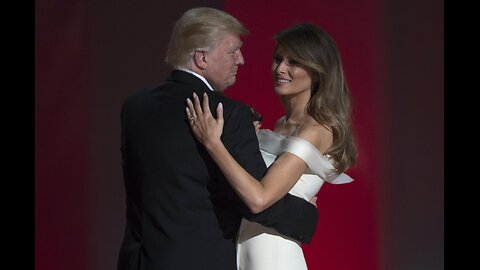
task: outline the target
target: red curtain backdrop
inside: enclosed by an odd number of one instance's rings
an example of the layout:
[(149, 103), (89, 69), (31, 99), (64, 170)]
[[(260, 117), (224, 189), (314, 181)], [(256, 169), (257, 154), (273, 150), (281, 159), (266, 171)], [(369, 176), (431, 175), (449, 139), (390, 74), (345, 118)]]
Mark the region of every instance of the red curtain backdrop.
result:
[(71, 269), (75, 270), (88, 269), (89, 231), (89, 201), (90, 184), (88, 180), (89, 170), (89, 121), (89, 95), (88, 14), (86, 2), (78, 1), (58, 1), (46, 3), (36, 3), (35, 8), (35, 210), (35, 268), (41, 270)]

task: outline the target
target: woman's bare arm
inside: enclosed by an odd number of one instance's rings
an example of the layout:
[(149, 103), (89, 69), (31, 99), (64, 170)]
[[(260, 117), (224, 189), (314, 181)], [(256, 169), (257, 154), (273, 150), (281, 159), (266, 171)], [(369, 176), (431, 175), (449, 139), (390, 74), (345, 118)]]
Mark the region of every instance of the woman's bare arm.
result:
[(195, 136), (205, 147), (235, 191), (253, 213), (258, 213), (264, 210), (273, 204), (281, 198), (293, 187), (305, 170), (307, 166), (303, 160), (293, 154), (287, 153), (282, 154), (269, 168), (266, 175), (259, 181), (253, 177), (238, 164), (225, 147), (220, 138), (223, 131), (224, 120), (223, 115), (223, 107), (221, 103), (217, 106), (217, 120), (213, 117), (208, 105), (208, 96), (204, 94), (202, 106), (198, 97), (194, 93), (193, 102), (189, 99), (187, 101), (187, 115), (190, 119), (190, 125)]

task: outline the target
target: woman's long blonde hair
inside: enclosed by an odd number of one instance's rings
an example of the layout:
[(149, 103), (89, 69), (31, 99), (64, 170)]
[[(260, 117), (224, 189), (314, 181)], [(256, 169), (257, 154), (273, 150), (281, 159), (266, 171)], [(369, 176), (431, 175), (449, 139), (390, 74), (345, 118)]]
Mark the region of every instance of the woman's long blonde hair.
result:
[(332, 129), (333, 137), (333, 144), (324, 154), (330, 155), (333, 160), (337, 172), (343, 172), (347, 169), (355, 164), (357, 156), (356, 145), (352, 134), (351, 121), (351, 100), (348, 86), (345, 77), (339, 52), (335, 42), (328, 34), (316, 25), (305, 23), (297, 24), (278, 33), (274, 37), (278, 45), (292, 53), (292, 58), (312, 74), (312, 90), (311, 97), (307, 105), (307, 113), (315, 119), (319, 124), (324, 125)]

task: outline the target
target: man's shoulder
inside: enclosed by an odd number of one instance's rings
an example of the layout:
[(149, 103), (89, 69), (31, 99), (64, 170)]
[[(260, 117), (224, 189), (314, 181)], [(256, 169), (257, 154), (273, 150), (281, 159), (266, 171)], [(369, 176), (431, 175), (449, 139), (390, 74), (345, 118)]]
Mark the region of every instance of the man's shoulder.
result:
[[(233, 99), (229, 97), (221, 95), (211, 95), (217, 97), (210, 100), (210, 108), (215, 118), (216, 116), (216, 109), (220, 101), (223, 106), (223, 115), (225, 120), (224, 125), (224, 131), (223, 135), (225, 139), (230, 134), (235, 133), (235, 134), (241, 131), (251, 130), (251, 136), (256, 138), (254, 130), (253, 119), (253, 115), (250, 106), (241, 101)], [(250, 137), (248, 135), (244, 134), (244, 138)]]
[(250, 111), (250, 107), (243, 102), (238, 100), (233, 99), (227, 96), (221, 95), (217, 95), (218, 97), (218, 102), (222, 102), (224, 109), (224, 111), (235, 110), (246, 111)]

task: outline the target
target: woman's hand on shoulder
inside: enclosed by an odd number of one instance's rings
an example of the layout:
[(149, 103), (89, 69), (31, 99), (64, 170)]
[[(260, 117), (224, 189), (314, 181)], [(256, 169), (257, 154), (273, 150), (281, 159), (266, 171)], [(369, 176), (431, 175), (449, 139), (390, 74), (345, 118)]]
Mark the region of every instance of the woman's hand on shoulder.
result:
[(204, 92), (202, 106), (200, 103), (199, 97), (193, 92), (193, 102), (187, 97), (187, 102), (186, 113), (189, 120), (189, 123), (194, 135), (207, 149), (212, 146), (218, 143), (222, 143), (220, 138), (223, 131), (224, 122), (223, 113), (223, 107), (222, 102), (218, 104), (216, 109), (217, 113), (217, 119), (214, 118), (210, 110), (209, 106), (209, 102), (208, 95)]

